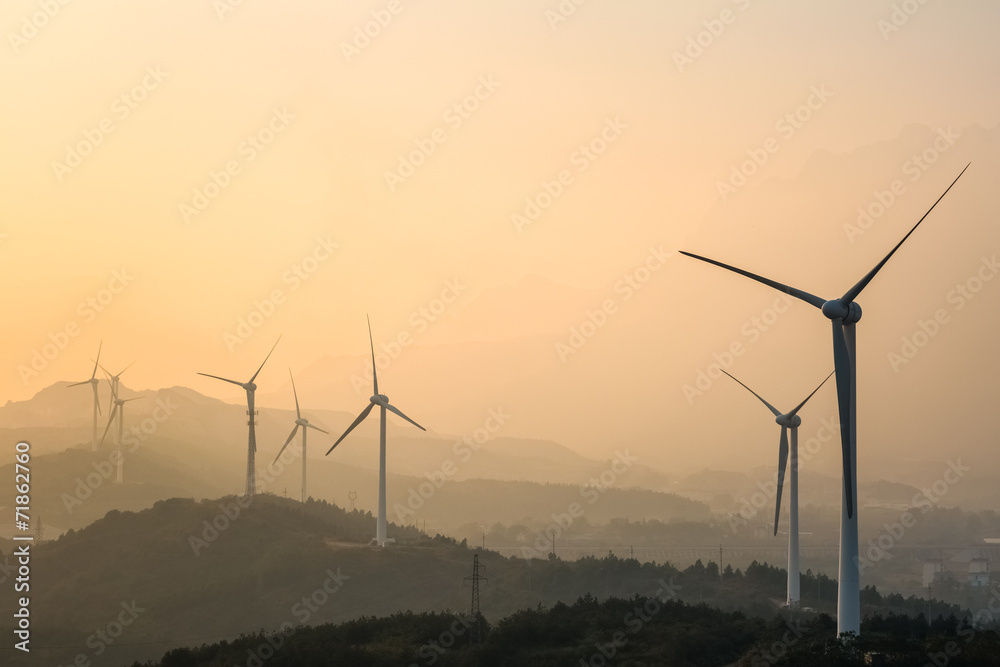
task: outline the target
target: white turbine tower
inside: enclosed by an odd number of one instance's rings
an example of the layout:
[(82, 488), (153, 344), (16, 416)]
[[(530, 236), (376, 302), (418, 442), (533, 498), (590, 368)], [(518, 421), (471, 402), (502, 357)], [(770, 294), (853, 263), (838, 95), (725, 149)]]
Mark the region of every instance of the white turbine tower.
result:
[(117, 416), (118, 418), (118, 424), (117, 431), (114, 436), (117, 448), (116, 481), (119, 485), (123, 483), (123, 453), (122, 449), (123, 439), (124, 404), (143, 397), (139, 396), (127, 399), (120, 399), (115, 391), (113, 391), (111, 405), (112, 405), (108, 423), (101, 439), (102, 445)]
[(253, 498), (256, 492), (255, 479), (255, 463), (256, 441), (255, 435), (256, 415), (254, 404), (255, 391), (257, 387), (254, 381), (280, 340), (280, 335), (264, 361), (248, 382), (244, 383), (229, 379), (199, 372), (199, 375), (215, 378), (242, 387), (246, 392), (248, 409), (247, 407), (249, 433), (248, 438), (248, 454), (246, 476), (245, 498)]
[(857, 504), (856, 351), (856, 339), (855, 324), (861, 319), (862, 310), (855, 300), (885, 264), (950, 190), (968, 167), (968, 165), (903, 238), (879, 263), (841, 297), (828, 301), (807, 292), (705, 257), (682, 251), (683, 254), (734, 272), (783, 292), (821, 309), (823, 315), (832, 321), (835, 369), (837, 385), (843, 459), (843, 485), (838, 584), (838, 634), (853, 633), (858, 634), (860, 630), (860, 583)]
[(776, 497), (774, 527), (774, 534), (777, 535), (783, 485), (787, 463), (790, 459), (789, 519), (787, 569), (787, 605), (791, 608), (797, 608), (800, 598), (800, 568), (798, 502), (798, 464), (797, 431), (802, 419), (796, 414), (826, 382), (834, 373), (829, 374), (811, 394), (790, 412), (783, 414), (746, 385), (724, 370), (723, 372), (746, 389), (763, 403), (774, 414), (776, 423), (781, 426), (779, 446), (778, 476), (776, 484)]
[(293, 429), (275, 459), (276, 462), (290, 442), (291, 442), (299, 428), (302, 427), (302, 437), (301, 452), (302, 462), (301, 485), (301, 501), (305, 504), (307, 497), (306, 477), (307, 436), (307, 431), (311, 428), (327, 435), (328, 432), (313, 425), (306, 419), (302, 417), (293, 378), (290, 369), (289, 370), (295, 401), (297, 418)]
[(98, 416), (101, 412), (99, 406), (99, 394), (98, 389), (99, 381), (96, 377), (96, 372), (99, 366), (99, 359), (102, 345), (102, 341), (99, 345), (99, 350), (92, 373), (91, 379), (71, 384), (70, 387), (91, 384), (93, 391), (93, 413), (92, 436), (92, 451), (96, 451), (98, 444), (97, 434), (98, 426)]
[(378, 393), (378, 385), (373, 343), (369, 318), (368, 323), (372, 356), (374, 392), (369, 404), (333, 445), (328, 451), (327, 455), (359, 424), (364, 420), (375, 406), (380, 406), (380, 458), (379, 481), (379, 504), (376, 536), (375, 541), (378, 547), (384, 547), (387, 542), (394, 541), (386, 538), (386, 410), (391, 411), (422, 430), (426, 430), (395, 407), (389, 403), (387, 396)]

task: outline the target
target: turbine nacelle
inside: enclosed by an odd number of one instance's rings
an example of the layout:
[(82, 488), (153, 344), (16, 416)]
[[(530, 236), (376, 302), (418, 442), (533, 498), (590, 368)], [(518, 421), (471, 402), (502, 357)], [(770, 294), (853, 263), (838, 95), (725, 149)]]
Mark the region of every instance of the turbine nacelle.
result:
[(248, 382), (250, 383), (243, 384), (242, 386), (245, 390), (249, 392), (253, 392), (257, 389), (257, 385), (252, 382)]
[(386, 406), (389, 404), (389, 400), (387, 396), (383, 394), (376, 394), (370, 397), (370, 402), (376, 405), (382, 406)]
[(821, 308), (823, 314), (829, 319), (834, 320), (838, 319), (842, 320), (844, 325), (857, 323), (862, 318), (862, 310), (859, 304), (853, 301), (845, 305), (840, 299), (835, 299), (824, 302)]
[(778, 416), (775, 420), (778, 425), (791, 428), (796, 428), (800, 426), (802, 422), (801, 418), (796, 414), (789, 416), (788, 414)]

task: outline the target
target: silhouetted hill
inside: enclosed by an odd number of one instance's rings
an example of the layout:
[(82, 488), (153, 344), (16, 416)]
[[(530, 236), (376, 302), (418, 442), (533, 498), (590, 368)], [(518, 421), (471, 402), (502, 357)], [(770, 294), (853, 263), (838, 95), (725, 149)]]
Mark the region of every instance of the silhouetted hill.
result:
[[(468, 609), (470, 590), (462, 585), (472, 570), (472, 552), (463, 544), (439, 536), (431, 538), (412, 528), (389, 526), (399, 543), (387, 549), (368, 548), (375, 518), (359, 511), (349, 512), (324, 502), (299, 502), (262, 494), (244, 508), (234, 496), (208, 501), (170, 499), (139, 513), (113, 511), (92, 525), (33, 548), (31, 601), (33, 656), (56, 664), (82, 653), (93, 657), (95, 629), (114, 627), (123, 614), (134, 615), (108, 651), (109, 662), (154, 658), (167, 648), (230, 639), (255, 629), (276, 630), (284, 623), (309, 625), (393, 614), (398, 611), (433, 612)], [(654, 594), (666, 581), (678, 599), (713, 604), (763, 617), (771, 616), (784, 596), (785, 576), (783, 570), (754, 562), (745, 573), (698, 562), (682, 571), (669, 564), (642, 563), (613, 557), (573, 561), (509, 558), (488, 551), (479, 553), (489, 584), (482, 587), (482, 613), (492, 621), (538, 604), (551, 605), (590, 593), (599, 599)], [(831, 611), (837, 585), (832, 579), (803, 575), (803, 604)], [(926, 608), (922, 601), (865, 596), (866, 614), (888, 608), (906, 611)], [(14, 610), (12, 595), (0, 599), (0, 615), (9, 619)], [(936, 605), (944, 613), (955, 613), (956, 607)]]

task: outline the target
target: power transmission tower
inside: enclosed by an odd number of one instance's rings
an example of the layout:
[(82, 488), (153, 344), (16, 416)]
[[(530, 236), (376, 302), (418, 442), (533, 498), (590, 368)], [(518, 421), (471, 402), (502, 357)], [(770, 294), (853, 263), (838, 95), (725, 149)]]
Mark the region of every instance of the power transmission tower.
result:
[(485, 571), (485, 565), (481, 565), (479, 561), (479, 554), (474, 554), (473, 575), (464, 579), (465, 583), (471, 581), (472, 589), (471, 612), (472, 621), (470, 639), (470, 644), (481, 644), (482, 639), (481, 634), (480, 593), (480, 581), (488, 581), (488, 578), (480, 574), (480, 570)]
[(351, 505), (351, 512), (355, 511), (356, 507), (357, 492), (352, 490), (348, 493), (348, 497)]

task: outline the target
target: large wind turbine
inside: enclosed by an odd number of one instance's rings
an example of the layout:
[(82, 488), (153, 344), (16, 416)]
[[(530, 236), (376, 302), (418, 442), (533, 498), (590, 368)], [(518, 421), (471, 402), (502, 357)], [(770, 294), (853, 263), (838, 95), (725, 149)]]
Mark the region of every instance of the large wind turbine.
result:
[(118, 419), (118, 427), (115, 436), (117, 448), (116, 480), (118, 484), (123, 484), (123, 454), (122, 450), (123, 438), (124, 404), (143, 397), (139, 396), (127, 399), (120, 399), (117, 394), (113, 389), (112, 400), (112, 406), (107, 426), (101, 440), (102, 445), (117, 415)]
[(117, 374), (113, 375), (105, 368), (101, 365), (100, 367), (108, 376), (109, 383), (111, 384), (112, 396), (113, 400), (117, 396), (120, 383), (120, 376), (136, 362), (134, 361)]
[(92, 437), (92, 451), (96, 451), (98, 444), (97, 436), (98, 422), (98, 415), (101, 414), (99, 406), (99, 394), (98, 389), (99, 381), (96, 377), (96, 372), (99, 366), (99, 359), (102, 345), (101, 341), (92, 374), (91, 378), (87, 380), (71, 384), (70, 387), (91, 384), (93, 391), (93, 414)]
[(797, 430), (801, 422), (798, 412), (834, 373), (829, 374), (812, 393), (790, 412), (783, 414), (746, 385), (724, 370), (723, 372), (746, 389), (763, 403), (775, 415), (775, 420), (781, 427), (779, 446), (778, 477), (776, 483), (776, 497), (774, 527), (774, 534), (777, 535), (783, 485), (787, 461), (791, 459), (790, 472), (787, 587), (787, 605), (791, 608), (797, 607), (800, 599), (799, 525), (798, 518), (798, 463)]
[(248, 440), (248, 455), (246, 475), (246, 489), (245, 494), (247, 498), (253, 498), (256, 492), (255, 481), (255, 461), (256, 441), (255, 437), (256, 413), (254, 406), (254, 397), (257, 386), (254, 381), (280, 340), (280, 336), (261, 365), (248, 382), (244, 383), (234, 380), (199, 372), (199, 375), (215, 378), (242, 387), (246, 392), (248, 409), (247, 407), (249, 433)]
[(879, 263), (841, 297), (828, 301), (809, 293), (720, 262), (687, 252), (680, 251), (685, 255), (707, 262), (755, 280), (819, 308), (826, 317), (832, 321), (834, 358), (837, 385), (843, 458), (843, 485), (838, 586), (838, 634), (860, 632), (860, 581), (858, 539), (857, 497), (856, 360), (856, 339), (855, 324), (861, 319), (862, 310), (855, 300), (885, 264), (950, 190), (968, 167), (968, 165), (903, 238)]
[(370, 403), (332, 446), (328, 451), (327, 455), (359, 424), (364, 420), (375, 406), (380, 406), (380, 459), (379, 482), (379, 503), (376, 540), (377, 546), (384, 547), (387, 542), (395, 540), (386, 539), (386, 410), (391, 411), (422, 430), (426, 430), (395, 407), (389, 403), (387, 396), (378, 393), (377, 374), (370, 323), (370, 318), (368, 324), (373, 367), (374, 394), (370, 398)]
[(275, 459), (275, 463), (296, 434), (300, 426), (302, 427), (302, 442), (301, 449), (302, 465), (301, 488), (301, 501), (305, 504), (307, 497), (306, 479), (307, 433), (309, 427), (322, 433), (328, 434), (328, 432), (313, 425), (306, 419), (302, 417), (300, 410), (293, 378), (290, 369), (289, 370), (295, 401), (297, 418), (293, 429)]

